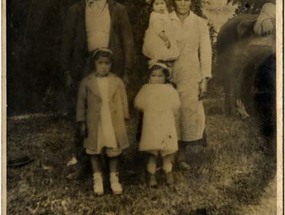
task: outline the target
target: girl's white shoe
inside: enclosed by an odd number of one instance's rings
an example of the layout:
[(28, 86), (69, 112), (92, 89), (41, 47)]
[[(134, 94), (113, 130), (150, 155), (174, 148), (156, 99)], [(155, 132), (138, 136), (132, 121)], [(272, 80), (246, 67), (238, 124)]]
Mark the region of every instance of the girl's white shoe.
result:
[(104, 194), (103, 181), (102, 174), (100, 173), (94, 173), (93, 176), (93, 189), (95, 194), (98, 195), (102, 195)]
[(110, 175), (110, 180), (111, 188), (112, 190), (115, 195), (120, 194), (121, 194), (123, 190), (122, 187), (122, 186), (119, 181), (118, 173), (111, 172)]

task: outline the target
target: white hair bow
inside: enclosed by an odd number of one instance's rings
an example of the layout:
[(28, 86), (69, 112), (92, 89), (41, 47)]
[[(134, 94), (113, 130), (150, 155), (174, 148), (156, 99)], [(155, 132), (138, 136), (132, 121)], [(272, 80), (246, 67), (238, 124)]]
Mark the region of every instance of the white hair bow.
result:
[(166, 64), (162, 63), (155, 59), (153, 59), (148, 62), (149, 68), (150, 69), (154, 66), (158, 66), (169, 71), (170, 71), (170, 69)]

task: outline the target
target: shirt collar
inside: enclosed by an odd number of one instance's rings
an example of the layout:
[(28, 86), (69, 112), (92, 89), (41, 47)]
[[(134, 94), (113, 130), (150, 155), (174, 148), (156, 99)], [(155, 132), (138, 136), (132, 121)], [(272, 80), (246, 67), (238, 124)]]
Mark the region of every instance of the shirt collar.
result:
[(90, 6), (96, 1), (99, 1), (103, 3), (108, 4), (108, 0), (86, 0), (87, 5)]
[(108, 77), (109, 75), (109, 73), (105, 75), (100, 75), (97, 73), (93, 74), (97, 77), (101, 78), (104, 77)]
[(170, 14), (170, 19), (173, 20), (180, 21), (175, 11), (172, 11)]
[[(179, 21), (181, 21), (177, 15), (177, 14), (174, 9), (170, 14), (170, 19), (173, 20), (181, 22)], [(189, 19), (190, 17), (190, 15), (191, 17), (193, 13), (191, 10), (188, 16), (185, 20)]]

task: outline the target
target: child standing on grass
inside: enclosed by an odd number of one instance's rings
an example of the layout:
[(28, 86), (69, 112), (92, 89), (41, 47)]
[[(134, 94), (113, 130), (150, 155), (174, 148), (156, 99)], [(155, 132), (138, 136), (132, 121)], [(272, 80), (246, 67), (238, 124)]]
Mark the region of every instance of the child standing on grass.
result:
[(166, 0), (147, 0), (147, 3), (151, 4), (153, 10), (150, 16), (148, 29), (146, 30), (144, 39), (143, 48), (143, 54), (147, 57), (153, 61), (173, 62), (179, 55), (179, 51), (173, 30), (172, 31), (171, 21), (167, 7)]
[(143, 122), (141, 136), (139, 146), (139, 151), (144, 151), (149, 153), (149, 156), (147, 166), (147, 171), (149, 174), (149, 185), (152, 187), (156, 187), (157, 183), (155, 175), (157, 167), (157, 160), (160, 156), (162, 158), (163, 168), (166, 178), (166, 183), (169, 185), (173, 184), (172, 166), (174, 154), (178, 149), (178, 142), (175, 118), (180, 106), (180, 102), (178, 93), (168, 80), (169, 76), (169, 69), (165, 64), (157, 63), (150, 67), (149, 83), (145, 84), (140, 90), (135, 99), (135, 106), (139, 111), (143, 112)]
[(118, 166), (119, 168), (119, 157), (123, 150), (129, 146), (125, 123), (125, 119), (129, 119), (127, 96), (124, 84), (122, 80), (111, 72), (111, 68), (113, 59), (112, 51), (105, 48), (95, 49), (90, 62), (90, 74), (85, 78), (81, 82), (78, 95), (76, 119), (80, 126), (81, 135), (84, 136), (84, 145), (86, 152), (90, 157), (93, 171), (93, 179), (94, 185), (93, 187), (95, 194), (100, 195), (104, 194), (101, 161), (101, 155), (106, 154), (109, 160), (110, 178), (110, 182), (111, 188), (114, 194), (121, 194), (123, 189), (119, 181)]

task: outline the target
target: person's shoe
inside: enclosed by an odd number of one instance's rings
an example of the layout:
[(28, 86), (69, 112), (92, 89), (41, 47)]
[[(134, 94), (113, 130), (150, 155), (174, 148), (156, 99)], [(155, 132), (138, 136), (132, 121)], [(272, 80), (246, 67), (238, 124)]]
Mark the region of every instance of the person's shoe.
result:
[(110, 175), (110, 182), (111, 188), (113, 192), (113, 194), (117, 195), (122, 193), (123, 189), (122, 190), (122, 186), (119, 181), (118, 173), (115, 173), (111, 172)]
[(186, 171), (190, 170), (190, 165), (185, 162), (186, 161), (181, 161), (181, 163), (180, 161), (178, 165), (181, 170)]
[(157, 183), (156, 177), (155, 174), (149, 174), (149, 182), (148, 182), (150, 187), (155, 188), (156, 188), (158, 184)]
[(85, 168), (77, 166), (73, 166), (69, 172), (66, 176), (66, 179), (71, 180), (81, 180), (86, 179), (87, 176), (89, 172), (87, 172), (87, 170)]
[(15, 150), (9, 153), (8, 154), (8, 159), (7, 166), (10, 167), (21, 167), (34, 161), (34, 159), (31, 159), (27, 153), (21, 150)]
[(94, 173), (93, 176), (93, 189), (95, 194), (98, 195), (102, 195), (104, 194), (103, 181), (102, 174), (100, 173)]
[(166, 184), (169, 185), (170, 185), (174, 184), (174, 180), (172, 172), (167, 172), (169, 173), (165, 173), (166, 180)]

